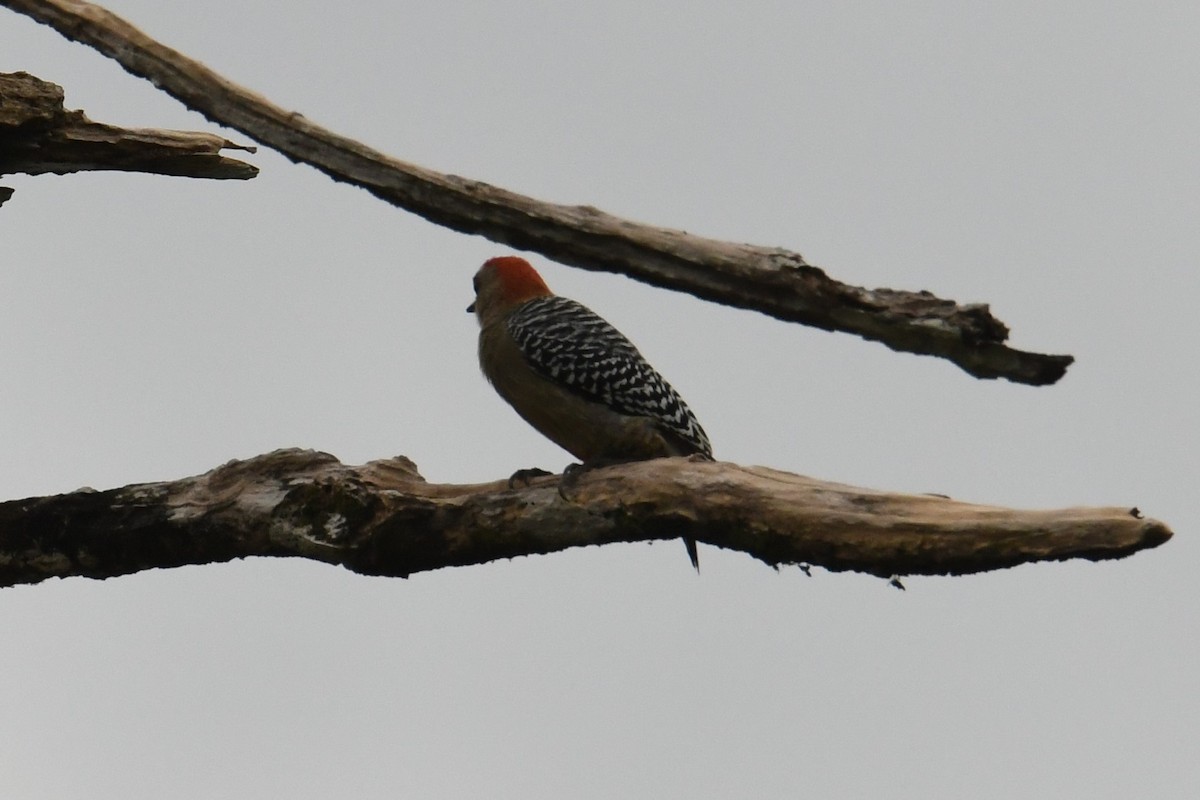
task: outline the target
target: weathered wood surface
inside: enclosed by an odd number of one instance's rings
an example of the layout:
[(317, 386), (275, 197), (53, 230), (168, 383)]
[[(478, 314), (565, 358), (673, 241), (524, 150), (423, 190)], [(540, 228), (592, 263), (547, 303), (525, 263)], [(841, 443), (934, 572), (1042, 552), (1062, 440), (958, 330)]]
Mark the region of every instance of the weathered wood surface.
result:
[(348, 467), (329, 454), (303, 450), (283, 450), (243, 461), (234, 461), (195, 478), (0, 503), (0, 585), (29, 584), (53, 577), (82, 576), (108, 578), (147, 569), (219, 562), (255, 556), (302, 557), (339, 565), (364, 574), (392, 576), (592, 545), (671, 539), (687, 534), (703, 543), (744, 552), (771, 565), (797, 563), (878, 575), (967, 574), (1046, 560), (1120, 558), (1169, 540), (1170, 529), (1127, 508), (1076, 508), (1052, 511), (1023, 511), (962, 503), (936, 496), (894, 494), (837, 484), (764, 468), (677, 458), (629, 464), (586, 472), (565, 499), (554, 475), (513, 490), (504, 481), (477, 485), (432, 484), (423, 480), (410, 460), (399, 458)]
[(249, 179), (258, 173), (257, 167), (220, 154), (225, 149), (253, 150), (210, 133), (144, 128), (132, 129), (92, 122), (82, 111), (65, 109), (62, 87), (23, 72), (0, 74), (0, 174), (58, 174), (94, 170), (115, 170), (212, 179)]

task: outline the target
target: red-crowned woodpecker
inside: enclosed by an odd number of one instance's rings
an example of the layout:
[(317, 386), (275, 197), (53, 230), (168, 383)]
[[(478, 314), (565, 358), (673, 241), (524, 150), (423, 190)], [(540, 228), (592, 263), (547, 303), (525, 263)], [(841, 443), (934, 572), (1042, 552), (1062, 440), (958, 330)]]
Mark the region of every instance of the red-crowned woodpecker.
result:
[[(578, 302), (553, 294), (535, 269), (523, 258), (506, 256), (489, 259), (474, 276), (475, 300), (467, 310), (476, 314), (480, 325), (479, 354), (482, 372), (500, 395), (535, 429), (579, 459), (585, 468), (610, 463), (692, 455), (712, 459), (712, 449), (706, 433), (681, 397), (645, 360), (629, 340), (603, 319)], [(684, 538), (689, 556), (698, 570), (698, 559), (695, 540)]]

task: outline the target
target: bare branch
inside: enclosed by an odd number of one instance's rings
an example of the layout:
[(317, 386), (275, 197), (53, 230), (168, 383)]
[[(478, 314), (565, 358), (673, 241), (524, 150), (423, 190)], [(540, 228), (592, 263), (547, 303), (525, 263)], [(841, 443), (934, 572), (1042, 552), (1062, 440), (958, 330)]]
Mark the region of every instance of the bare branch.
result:
[(211, 133), (153, 129), (127, 129), (93, 122), (81, 111), (65, 111), (63, 88), (25, 73), (0, 73), (0, 174), (24, 173), (28, 174), (65, 173), (89, 170), (117, 170), (214, 179), (250, 179), (258, 173), (258, 169), (250, 164), (220, 155), (221, 149), (232, 148), (253, 152), (255, 148), (236, 145)]
[(790, 250), (711, 240), (679, 231), (633, 223), (587, 207), (549, 204), (476, 181), (439, 173), (403, 162), (316, 125), (223, 78), (200, 63), (157, 42), (98, 5), (67, 0), (0, 0), (2, 4), (52, 27), (66, 37), (93, 47), (209, 118), (341, 180), (366, 188), (381, 198), (440, 225), (519, 248), (537, 251), (560, 262), (588, 269), (622, 273), (653, 285), (688, 292), (699, 297), (828, 330), (852, 333), (897, 350), (946, 358), (976, 377), (1005, 379), (1035, 385), (1055, 383), (1073, 361), (1071, 356), (1023, 352), (1004, 345), (1009, 330), (983, 304), (959, 305), (924, 292), (860, 288), (834, 280)]
[(1166, 542), (1173, 534), (1163, 523), (1142, 518), (1136, 509), (1112, 508), (1021, 511), (962, 503), (935, 496), (892, 494), (831, 483), (764, 468), (670, 458), (585, 472), (568, 500), (559, 495), (557, 477), (537, 479), (528, 488), (510, 490), (505, 482), (475, 485), (429, 484), (404, 457), (352, 467), (325, 453), (292, 449), (227, 464), (199, 477), (0, 503), (0, 585), (7, 586), (75, 575), (104, 578), (160, 567), (221, 562), (252, 556), (303, 557), (374, 575), (406, 576), (416, 572), (591, 545), (676, 538), (685, 534), (712, 545), (744, 552), (769, 564), (799, 563), (879, 575), (966, 574), (1046, 560), (1119, 558)]

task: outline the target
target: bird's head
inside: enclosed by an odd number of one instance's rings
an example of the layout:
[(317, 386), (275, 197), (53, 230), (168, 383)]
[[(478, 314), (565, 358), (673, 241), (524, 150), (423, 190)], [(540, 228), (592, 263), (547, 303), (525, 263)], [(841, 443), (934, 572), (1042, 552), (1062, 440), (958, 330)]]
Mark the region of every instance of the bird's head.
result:
[(533, 298), (550, 295), (551, 292), (539, 274), (525, 259), (514, 256), (503, 256), (488, 259), (474, 276), (475, 299), (466, 311), (476, 314), (482, 327), (507, 315), (510, 310)]

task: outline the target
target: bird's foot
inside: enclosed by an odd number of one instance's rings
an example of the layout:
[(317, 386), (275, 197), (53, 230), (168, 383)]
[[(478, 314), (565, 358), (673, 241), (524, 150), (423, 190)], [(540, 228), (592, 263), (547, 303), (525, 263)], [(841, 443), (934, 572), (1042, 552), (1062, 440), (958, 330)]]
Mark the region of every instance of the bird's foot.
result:
[(508, 487), (510, 490), (528, 487), (535, 478), (552, 475), (554, 473), (538, 468), (527, 468), (518, 470), (512, 474), (508, 480)]
[(588, 472), (600, 468), (629, 462), (629, 460), (621, 459), (597, 459), (580, 463), (572, 463), (564, 469), (559, 485), (559, 494), (565, 501), (572, 502), (570, 494), (581, 477)]
[(593, 465), (582, 463), (571, 463), (563, 471), (558, 487), (559, 496), (565, 501), (572, 502), (571, 494), (582, 475), (594, 466)]

